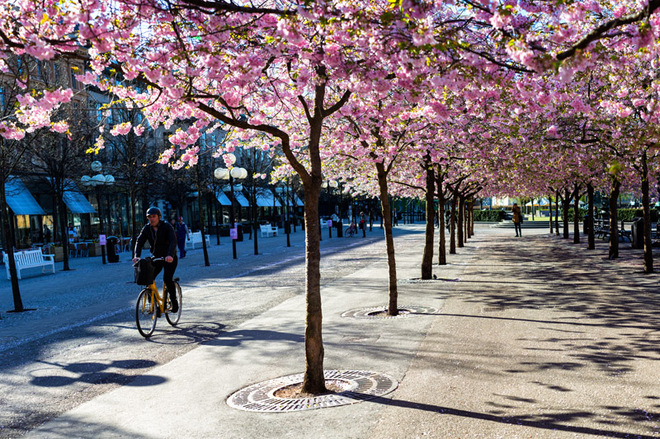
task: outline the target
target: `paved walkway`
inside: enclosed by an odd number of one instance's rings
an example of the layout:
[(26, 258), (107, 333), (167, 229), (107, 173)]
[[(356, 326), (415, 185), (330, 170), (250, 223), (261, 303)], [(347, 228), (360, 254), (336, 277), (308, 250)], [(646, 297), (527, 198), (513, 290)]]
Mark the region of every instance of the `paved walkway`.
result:
[(304, 296), (293, 297), (165, 365), (150, 370), (147, 375), (61, 415), (31, 433), (28, 437), (43, 438), (85, 437), (190, 438), (400, 438), (423, 437), (448, 438), (489, 438), (660, 437), (660, 305), (657, 275), (642, 275), (639, 254), (623, 250), (621, 261), (607, 261), (602, 242), (595, 252), (540, 231), (530, 231), (521, 239), (511, 236), (511, 231), (483, 227), (457, 255), (450, 255), (448, 266), (435, 266), (436, 281), (423, 283), (407, 281), (418, 277), (423, 237), (422, 225), (407, 225), (396, 229), (399, 306), (429, 306), (438, 312), (393, 319), (355, 319), (340, 316), (345, 310), (385, 305), (387, 269), (382, 241), (372, 243), (375, 253), (383, 256), (377, 263), (323, 287), (325, 369), (377, 371), (389, 375), (401, 383), (394, 393), (368, 401), (341, 407), (286, 413), (254, 413), (230, 408), (225, 401), (232, 392), (261, 381), (303, 371)]

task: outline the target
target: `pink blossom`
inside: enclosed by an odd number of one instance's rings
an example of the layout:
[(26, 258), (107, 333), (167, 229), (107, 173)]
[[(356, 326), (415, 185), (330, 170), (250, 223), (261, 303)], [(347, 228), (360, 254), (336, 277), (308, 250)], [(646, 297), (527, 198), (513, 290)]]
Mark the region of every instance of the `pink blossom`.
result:
[(53, 123), (51, 126), (51, 131), (52, 131), (60, 133), (64, 133), (68, 131), (69, 127), (68, 123), (65, 121), (58, 121), (60, 122)]
[(133, 125), (129, 122), (125, 122), (120, 124), (116, 125), (110, 130), (110, 134), (114, 136), (125, 135), (129, 133)]

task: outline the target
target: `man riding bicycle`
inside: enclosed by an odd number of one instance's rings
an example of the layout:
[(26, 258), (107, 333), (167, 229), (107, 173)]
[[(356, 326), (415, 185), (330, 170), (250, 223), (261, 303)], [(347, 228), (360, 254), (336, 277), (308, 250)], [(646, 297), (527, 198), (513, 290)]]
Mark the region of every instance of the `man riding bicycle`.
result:
[(146, 213), (149, 223), (144, 226), (139, 235), (136, 242), (133, 263), (137, 262), (140, 258), (142, 248), (147, 241), (149, 241), (151, 253), (155, 258), (164, 258), (164, 261), (158, 261), (154, 262), (154, 279), (163, 268), (164, 270), (163, 280), (170, 297), (172, 305), (171, 312), (176, 313), (179, 309), (173, 277), (178, 261), (176, 255), (177, 241), (175, 231), (171, 224), (163, 221), (160, 209), (151, 206)]

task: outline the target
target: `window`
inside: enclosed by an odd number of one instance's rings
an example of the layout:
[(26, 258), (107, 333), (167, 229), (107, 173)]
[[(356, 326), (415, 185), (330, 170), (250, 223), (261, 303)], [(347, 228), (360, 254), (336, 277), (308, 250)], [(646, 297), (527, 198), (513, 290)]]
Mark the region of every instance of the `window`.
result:
[(37, 80), (44, 80), (45, 77), (44, 72), (44, 65), (43, 61), (39, 60), (37, 60), (36, 65), (36, 74), (35, 76)]
[(74, 89), (74, 90), (79, 88), (79, 84), (75, 77), (77, 73), (78, 68), (75, 66), (71, 66), (70, 72), (71, 82), (71, 88)]

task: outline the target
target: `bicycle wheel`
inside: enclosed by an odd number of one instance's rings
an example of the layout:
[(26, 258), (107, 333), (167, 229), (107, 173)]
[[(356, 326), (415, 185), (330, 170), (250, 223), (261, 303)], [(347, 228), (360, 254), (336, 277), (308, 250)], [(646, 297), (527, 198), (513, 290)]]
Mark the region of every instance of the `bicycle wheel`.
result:
[[(179, 283), (175, 281), (174, 283), (176, 288), (176, 293), (177, 299), (179, 306), (178, 311), (175, 313), (170, 312), (166, 312), (166, 319), (170, 325), (175, 326), (178, 324), (181, 315), (182, 309), (182, 292)], [(170, 301), (168, 296), (167, 300), (169, 305)]]
[(137, 300), (135, 314), (136, 322), (139, 333), (146, 338), (150, 337), (154, 331), (156, 326), (157, 316), (156, 312), (157, 304), (152, 303), (151, 296), (151, 291), (149, 288), (145, 288), (139, 295)]

